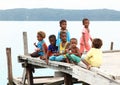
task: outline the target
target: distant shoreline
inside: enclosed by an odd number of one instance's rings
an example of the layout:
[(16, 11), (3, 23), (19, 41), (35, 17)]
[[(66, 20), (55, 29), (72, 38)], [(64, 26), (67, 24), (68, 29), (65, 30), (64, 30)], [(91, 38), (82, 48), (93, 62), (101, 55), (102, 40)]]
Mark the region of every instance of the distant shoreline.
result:
[(67, 9), (69, 10), (65, 9), (54, 9), (46, 8), (32, 9), (28, 9), (21, 8), (17, 9), (14, 9), (0, 10), (0, 21), (58, 21), (62, 19), (66, 19), (68, 21), (81, 21), (84, 17), (85, 19), (85, 17), (90, 19), (92, 21), (120, 21), (120, 11), (113, 10), (109, 9), (102, 9), (86, 10), (73, 10)]

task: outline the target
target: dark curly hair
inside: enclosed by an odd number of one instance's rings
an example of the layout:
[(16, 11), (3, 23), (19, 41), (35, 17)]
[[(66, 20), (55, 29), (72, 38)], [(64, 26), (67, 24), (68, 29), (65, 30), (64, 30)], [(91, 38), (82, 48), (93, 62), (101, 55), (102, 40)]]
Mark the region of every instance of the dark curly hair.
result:
[(99, 49), (99, 47), (100, 49), (103, 44), (101, 39), (97, 38), (96, 38), (94, 39), (93, 39), (92, 43), (92, 47), (97, 48)]

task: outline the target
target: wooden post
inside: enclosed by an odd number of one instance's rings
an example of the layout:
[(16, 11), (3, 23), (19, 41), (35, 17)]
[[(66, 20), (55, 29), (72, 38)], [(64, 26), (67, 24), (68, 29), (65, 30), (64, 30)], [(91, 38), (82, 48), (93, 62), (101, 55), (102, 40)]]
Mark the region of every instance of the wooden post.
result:
[(32, 68), (30, 67), (32, 67), (29, 63), (26, 69), (27, 69), (27, 77), (28, 85), (33, 85), (33, 79)]
[(66, 74), (65, 72), (64, 77), (64, 84), (67, 85), (72, 85), (72, 75)]
[[(27, 32), (23, 32), (23, 38), (24, 50), (24, 55), (28, 55), (28, 47), (27, 36)], [(22, 78), (22, 84), (25, 84), (27, 73), (26, 67), (25, 69), (24, 67)]]
[(24, 54), (27, 55), (28, 55), (28, 47), (27, 36), (27, 32), (23, 32), (23, 37), (24, 49)]
[(8, 77), (9, 85), (13, 85), (13, 80), (12, 71), (12, 67), (11, 54), (11, 48), (6, 48), (7, 61), (8, 67)]
[(111, 42), (110, 50), (113, 50), (113, 42)]

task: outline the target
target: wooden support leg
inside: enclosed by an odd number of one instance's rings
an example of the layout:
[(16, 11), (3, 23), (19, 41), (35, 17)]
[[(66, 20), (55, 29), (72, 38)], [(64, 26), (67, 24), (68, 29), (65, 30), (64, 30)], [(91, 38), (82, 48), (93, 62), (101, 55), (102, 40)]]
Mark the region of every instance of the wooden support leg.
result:
[(13, 85), (13, 80), (12, 69), (12, 65), (11, 52), (11, 48), (6, 48), (7, 61), (8, 69), (8, 85)]
[(64, 76), (64, 84), (67, 85), (72, 85), (72, 76), (68, 74), (65, 73)]
[(33, 79), (32, 68), (30, 67), (32, 67), (29, 63), (26, 69), (27, 71), (27, 75), (28, 85), (33, 85)]
[(25, 85), (26, 77), (27, 76), (26, 73), (26, 68), (24, 68), (22, 78), (22, 84)]

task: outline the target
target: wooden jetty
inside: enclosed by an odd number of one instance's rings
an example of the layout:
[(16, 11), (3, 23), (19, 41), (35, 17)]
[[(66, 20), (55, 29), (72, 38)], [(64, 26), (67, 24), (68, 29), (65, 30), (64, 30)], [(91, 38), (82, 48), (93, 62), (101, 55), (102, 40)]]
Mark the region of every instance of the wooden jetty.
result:
[[(11, 49), (9, 48), (6, 49), (7, 56), (8, 62), (8, 75), (9, 85), (44, 85), (59, 85), (63, 84), (68, 85), (73, 85), (73, 83), (77, 83), (80, 82), (84, 84), (82, 85), (120, 85), (120, 61), (119, 63), (120, 57), (120, 52), (119, 50), (115, 51), (111, 50), (112, 51), (105, 51), (103, 55), (103, 64), (99, 69), (97, 68), (92, 68), (89, 70), (87, 70), (85, 66), (81, 63), (80, 65), (76, 65), (62, 62), (50, 61), (49, 60), (48, 66), (44, 60), (40, 60), (39, 58), (32, 58), (32, 57), (28, 55), (28, 47), (26, 46), (27, 44), (27, 37), (26, 33), (23, 33), (24, 37), (23, 36), (24, 44), (24, 55), (19, 55), (18, 58), (19, 63), (21, 63), (21, 64), (24, 69), (22, 77), (16, 78), (12, 76), (12, 70), (11, 53)], [(33, 68), (50, 68), (58, 71), (59, 72), (55, 72), (55, 76), (36, 77), (33, 76)]]

